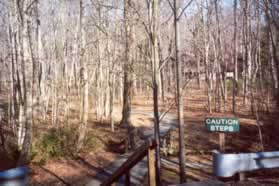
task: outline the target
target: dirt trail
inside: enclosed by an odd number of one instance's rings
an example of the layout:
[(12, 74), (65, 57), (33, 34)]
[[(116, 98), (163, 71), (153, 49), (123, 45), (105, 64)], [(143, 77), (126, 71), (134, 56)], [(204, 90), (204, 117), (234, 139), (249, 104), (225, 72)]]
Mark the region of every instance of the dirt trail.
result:
[[(152, 120), (153, 116), (152, 112), (140, 110), (140, 108), (139, 108), (132, 110), (132, 114), (133, 118), (140, 117), (148, 117), (146, 118), (150, 120), (142, 123), (138, 123), (134, 121), (134, 126), (140, 131), (142, 135), (141, 136), (142, 140), (146, 140), (154, 137), (154, 129)], [(132, 152), (130, 152), (123, 155), (119, 156), (116, 160), (106, 167), (95, 176), (87, 185), (90, 186), (98, 185), (103, 181), (106, 179), (116, 171), (123, 163), (127, 161), (130, 156)], [(130, 172), (131, 178), (131, 184), (135, 185), (139, 185), (144, 182), (145, 177), (148, 171), (148, 168), (147, 159), (145, 156), (145, 158), (132, 168)], [(166, 114), (164, 118), (160, 121), (160, 136), (165, 136), (168, 131), (177, 126), (176, 117), (172, 114)], [(119, 180), (116, 184), (117, 185), (124, 185), (124, 176), (123, 178)]]

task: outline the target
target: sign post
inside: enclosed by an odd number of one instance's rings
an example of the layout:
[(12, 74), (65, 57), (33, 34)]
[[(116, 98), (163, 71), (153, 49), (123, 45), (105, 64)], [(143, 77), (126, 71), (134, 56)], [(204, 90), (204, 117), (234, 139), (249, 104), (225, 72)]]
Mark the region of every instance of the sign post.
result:
[(235, 132), (239, 132), (240, 128), (240, 126), (238, 118), (222, 118), (214, 117), (210, 117), (205, 119), (205, 124), (207, 129), (212, 132), (218, 132), (219, 134), (219, 147), (221, 152), (225, 152), (225, 133), (231, 132), (231, 133)]
[(221, 132), (220, 134), (219, 132), (219, 148), (220, 152), (225, 152), (225, 133)]

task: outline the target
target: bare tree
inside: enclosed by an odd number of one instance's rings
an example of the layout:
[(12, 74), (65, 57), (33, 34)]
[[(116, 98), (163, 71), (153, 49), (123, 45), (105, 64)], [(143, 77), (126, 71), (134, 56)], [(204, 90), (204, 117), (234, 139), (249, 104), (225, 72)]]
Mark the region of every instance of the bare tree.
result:
[(132, 44), (131, 35), (132, 37), (131, 28), (131, 9), (130, 11), (131, 0), (125, 0), (124, 3), (124, 11), (125, 31), (125, 63), (123, 64), (124, 76), (123, 100), (123, 105), (122, 118), (121, 122), (128, 130), (129, 142), (131, 146), (132, 149), (135, 148), (135, 143), (133, 135), (133, 128), (132, 126), (130, 116), (131, 118), (131, 102), (132, 81), (132, 65), (131, 54), (132, 56), (130, 49)]
[(161, 183), (160, 178), (160, 149), (160, 139), (159, 116), (158, 105), (159, 85), (160, 72), (159, 65), (159, 56), (158, 51), (159, 53), (158, 42), (158, 7), (159, 3), (158, 0), (153, 0), (152, 11), (152, 32), (151, 39), (152, 47), (152, 55), (151, 59), (152, 63), (152, 67), (153, 73), (152, 78), (153, 84), (152, 82), (153, 88), (153, 100), (154, 120), (154, 136), (157, 144), (156, 151), (156, 181), (159, 185)]
[(236, 111), (236, 96), (238, 77), (237, 53), (237, 0), (234, 0), (234, 11), (233, 9), (234, 15), (234, 28), (233, 45), (233, 57), (234, 67), (234, 71), (233, 88), (233, 103), (232, 101), (233, 107), (233, 113), (237, 112)]
[(87, 128), (88, 119), (89, 105), (88, 101), (89, 91), (88, 73), (88, 69), (86, 55), (87, 55), (85, 47), (85, 31), (84, 24), (85, 26), (84, 9), (84, 5), (83, 0), (80, 0), (80, 12), (79, 29), (78, 29), (80, 37), (80, 54), (79, 58), (81, 65), (80, 74), (82, 90), (81, 96), (80, 107), (81, 112), (80, 115), (80, 122), (81, 122), (79, 131), (79, 135), (77, 144), (77, 148), (79, 151), (82, 147), (84, 139), (86, 134)]

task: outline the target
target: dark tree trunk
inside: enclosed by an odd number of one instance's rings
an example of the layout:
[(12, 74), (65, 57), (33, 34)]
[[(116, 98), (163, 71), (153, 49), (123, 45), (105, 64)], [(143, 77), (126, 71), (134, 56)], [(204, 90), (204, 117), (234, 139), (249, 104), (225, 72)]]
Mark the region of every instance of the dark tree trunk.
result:
[(130, 8), (129, 9), (130, 4), (130, 0), (125, 0), (124, 3), (124, 10), (125, 30), (125, 35), (126, 39), (125, 44), (125, 61), (123, 65), (124, 71), (124, 79), (123, 102), (122, 117), (121, 124), (126, 127), (127, 127), (128, 137), (129, 142), (131, 149), (135, 149), (135, 144), (133, 132), (133, 128), (132, 126), (130, 116), (131, 118), (131, 111), (132, 81), (132, 74), (131, 76), (132, 70), (131, 51), (130, 52), (131, 42), (131, 28), (129, 19), (131, 19)]

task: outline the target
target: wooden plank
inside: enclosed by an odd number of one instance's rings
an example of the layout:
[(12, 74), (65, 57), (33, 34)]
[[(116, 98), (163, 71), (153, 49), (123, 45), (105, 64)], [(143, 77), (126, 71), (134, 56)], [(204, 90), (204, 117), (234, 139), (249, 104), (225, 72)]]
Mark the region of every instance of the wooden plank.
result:
[[(174, 160), (171, 160), (163, 157), (161, 158), (162, 166), (177, 172), (179, 172), (179, 162)], [(212, 167), (213, 166), (208, 164), (194, 163), (185, 163), (186, 167), (188, 167), (192, 169), (204, 169), (208, 170), (209, 168), (209, 171)]]
[(172, 186), (223, 186), (227, 185), (223, 182), (216, 180), (205, 180), (201, 181), (198, 181), (185, 183), (181, 184), (171, 185)]
[(148, 176), (149, 186), (156, 186), (156, 179), (155, 164), (155, 149), (153, 149), (149, 148), (148, 151)]
[(156, 144), (155, 140), (151, 139), (153, 140), (148, 140), (145, 144), (138, 148), (124, 163), (113, 173), (111, 177), (101, 184), (101, 186), (108, 186), (119, 179), (125, 174), (134, 166), (146, 156), (148, 152), (149, 147), (150, 148), (154, 149), (156, 145)]
[(128, 138), (125, 138), (125, 142), (124, 140), (125, 146), (125, 153), (127, 153), (129, 149), (129, 142)]

